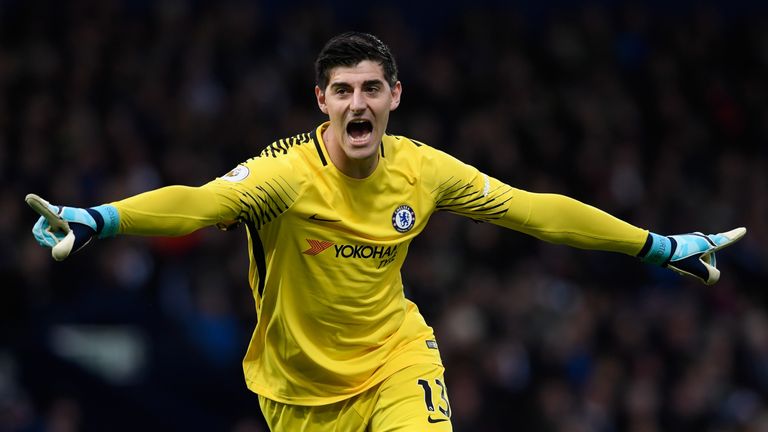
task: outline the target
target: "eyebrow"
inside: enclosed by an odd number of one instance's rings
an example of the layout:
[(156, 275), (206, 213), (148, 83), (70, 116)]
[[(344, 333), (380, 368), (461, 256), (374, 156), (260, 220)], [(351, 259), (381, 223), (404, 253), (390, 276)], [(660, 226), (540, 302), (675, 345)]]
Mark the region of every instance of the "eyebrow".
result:
[[(363, 87), (369, 86), (372, 85), (378, 85), (383, 86), (384, 82), (384, 81), (379, 79), (375, 79), (373, 80), (367, 80), (362, 83)], [(335, 82), (331, 84), (331, 88), (333, 89), (343, 87), (352, 87), (349, 83), (345, 82), (341, 81), (343, 82)]]

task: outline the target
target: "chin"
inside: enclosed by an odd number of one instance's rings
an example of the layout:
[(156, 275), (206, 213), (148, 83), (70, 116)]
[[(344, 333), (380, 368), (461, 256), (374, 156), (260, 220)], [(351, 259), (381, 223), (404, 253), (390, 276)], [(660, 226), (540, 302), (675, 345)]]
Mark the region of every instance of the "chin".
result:
[(371, 147), (367, 146), (363, 148), (357, 147), (350, 147), (346, 153), (348, 158), (355, 160), (364, 160), (369, 159), (376, 156), (378, 151), (378, 147), (372, 145)]
[(346, 144), (347, 156), (353, 159), (367, 159), (377, 154), (379, 145), (381, 138), (377, 141), (374, 137), (370, 137), (365, 143), (354, 143), (350, 140), (347, 140)]

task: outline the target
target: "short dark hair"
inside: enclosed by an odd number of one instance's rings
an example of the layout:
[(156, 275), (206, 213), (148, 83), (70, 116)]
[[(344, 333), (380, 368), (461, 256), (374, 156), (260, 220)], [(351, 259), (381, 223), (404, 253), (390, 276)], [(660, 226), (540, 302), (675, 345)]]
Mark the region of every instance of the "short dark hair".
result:
[(365, 60), (369, 60), (377, 62), (382, 66), (385, 79), (392, 88), (397, 81), (397, 65), (389, 48), (379, 39), (375, 36), (367, 33), (355, 32), (347, 32), (331, 38), (319, 53), (315, 63), (316, 83), (321, 89), (325, 89), (328, 84), (329, 74), (332, 69), (339, 66), (352, 67)]

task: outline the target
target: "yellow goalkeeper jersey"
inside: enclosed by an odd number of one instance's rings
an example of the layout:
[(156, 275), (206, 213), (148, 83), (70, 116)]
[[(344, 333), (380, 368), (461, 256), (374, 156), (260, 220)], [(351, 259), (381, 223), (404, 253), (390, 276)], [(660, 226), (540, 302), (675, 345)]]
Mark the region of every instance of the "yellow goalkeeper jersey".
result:
[(199, 188), (169, 187), (114, 203), (120, 212), (122, 234), (183, 234), (203, 226), (241, 222), (247, 227), (250, 258), (249, 274), (258, 320), (243, 363), (248, 388), (267, 398), (288, 404), (319, 405), (340, 401), (368, 389), (400, 369), (416, 363), (441, 363), (433, 331), (426, 323), (415, 304), (405, 298), (400, 271), (412, 239), (421, 232), (434, 212), (444, 210), (522, 231), (546, 240), (579, 247), (637, 254), (648, 233), (596, 209), (560, 195), (533, 194), (509, 186), (432, 147), (402, 136), (384, 135), (381, 146), (379, 162), (374, 172), (365, 179), (350, 178), (338, 170), (331, 162), (321, 137), (327, 123), (308, 133), (277, 141), (227, 174)]

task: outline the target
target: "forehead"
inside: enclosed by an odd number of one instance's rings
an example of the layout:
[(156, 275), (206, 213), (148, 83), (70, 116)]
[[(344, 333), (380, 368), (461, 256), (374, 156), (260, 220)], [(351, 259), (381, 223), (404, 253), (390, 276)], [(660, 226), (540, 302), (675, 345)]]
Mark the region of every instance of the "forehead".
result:
[(353, 66), (337, 66), (330, 70), (328, 77), (328, 84), (331, 85), (337, 83), (345, 83), (349, 84), (362, 83), (368, 81), (379, 80), (386, 83), (383, 67), (380, 63), (369, 60), (364, 60)]

